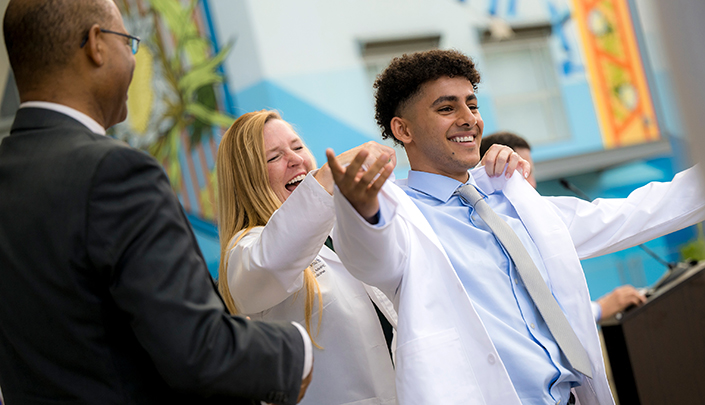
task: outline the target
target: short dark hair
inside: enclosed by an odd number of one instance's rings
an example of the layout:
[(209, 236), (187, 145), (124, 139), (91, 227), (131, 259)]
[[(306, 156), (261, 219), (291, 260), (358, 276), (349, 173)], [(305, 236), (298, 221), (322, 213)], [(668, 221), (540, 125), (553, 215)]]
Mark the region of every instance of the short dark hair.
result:
[(7, 7), (3, 24), (4, 38), (11, 66), (17, 81), (28, 83), (67, 65), (75, 51), (79, 48), (82, 39), (93, 24), (106, 25), (110, 19), (109, 3), (104, 0), (12, 0)]
[(432, 50), (429, 51), (403, 55), (393, 59), (388, 67), (377, 78), (374, 84), (376, 91), (375, 116), (377, 123), (382, 130), (382, 139), (392, 139), (397, 145), (404, 145), (394, 137), (391, 128), (391, 120), (396, 116), (400, 116), (400, 110), (413, 96), (417, 94), (424, 83), (444, 77), (464, 77), (471, 82), (475, 91), (480, 81), (480, 76), (472, 59), (457, 50)]
[(514, 133), (506, 131), (502, 131), (500, 132), (496, 132), (481, 139), (480, 152), (481, 159), (485, 154), (486, 152), (492, 145), (497, 144), (508, 146), (513, 150), (520, 148), (531, 150), (529, 143), (525, 139)]

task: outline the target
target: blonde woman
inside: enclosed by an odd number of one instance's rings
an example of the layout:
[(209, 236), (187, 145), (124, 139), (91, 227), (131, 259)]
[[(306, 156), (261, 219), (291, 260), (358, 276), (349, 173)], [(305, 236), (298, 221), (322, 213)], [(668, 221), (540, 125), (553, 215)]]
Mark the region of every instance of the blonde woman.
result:
[[(372, 303), (372, 298), (394, 325), (395, 316), (391, 303), (377, 291), (365, 286), (349, 274), (333, 251), (324, 245), (334, 224), (333, 181), (327, 164), (317, 171), (313, 157), (293, 128), (274, 111), (263, 110), (246, 114), (237, 119), (223, 137), (217, 155), (218, 205), (221, 252), (219, 287), (229, 309), (234, 313), (246, 315), (259, 320), (291, 320), (305, 325), (315, 347), (313, 379), (302, 404), (395, 404), (394, 370), (380, 323)], [(343, 154), (338, 158), (343, 162), (352, 160), (359, 150), (366, 149), (370, 160), (394, 158), (393, 149), (374, 143), (369, 143)]]

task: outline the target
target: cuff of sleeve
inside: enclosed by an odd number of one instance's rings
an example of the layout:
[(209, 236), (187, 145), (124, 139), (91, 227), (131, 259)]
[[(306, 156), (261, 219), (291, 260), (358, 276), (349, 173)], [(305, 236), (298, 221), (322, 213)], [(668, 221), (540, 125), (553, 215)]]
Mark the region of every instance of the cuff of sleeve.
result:
[(602, 310), (600, 304), (594, 301), (591, 301), (591, 303), (592, 311), (595, 322), (598, 322), (601, 318), (602, 314)]
[[(385, 199), (383, 194), (381, 191), (378, 197), (380, 207), (376, 215), (376, 222), (372, 223), (368, 222), (365, 218), (361, 216), (340, 191), (336, 184), (334, 196), (341, 201), (342, 205), (339, 207), (352, 213), (352, 216), (366, 227), (374, 229), (383, 229), (389, 224), (389, 220), (396, 214), (396, 204), (391, 203)], [(339, 221), (337, 217), (335, 221)]]
[(379, 228), (383, 228), (388, 222), (388, 218), (390, 218), (394, 215), (395, 207), (391, 204), (384, 198), (378, 198), (380, 209), (377, 214), (378, 222), (373, 226)]
[(305, 195), (307, 199), (308, 198), (315, 198), (319, 200), (326, 206), (333, 207), (333, 197), (318, 181), (315, 177), (320, 169), (315, 169), (308, 173), (306, 177), (303, 182), (298, 186), (302, 188), (302, 191), (306, 191), (301, 195)]
[(313, 357), (312, 348), (312, 344), (309, 336), (307, 332), (304, 327), (299, 324), (295, 322), (290, 322), (298, 329), (302, 336), (304, 343), (304, 363), (302, 379), (307, 377), (310, 373), (312, 368)]

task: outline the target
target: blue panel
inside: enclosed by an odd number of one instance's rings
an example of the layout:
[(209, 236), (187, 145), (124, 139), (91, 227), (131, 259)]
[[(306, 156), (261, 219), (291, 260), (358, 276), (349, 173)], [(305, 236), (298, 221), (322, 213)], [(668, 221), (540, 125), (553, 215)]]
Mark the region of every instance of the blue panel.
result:
[(660, 122), (660, 129), (669, 135), (683, 136), (684, 132), (681, 123), (681, 118), (677, 103), (673, 94), (673, 85), (670, 78), (666, 72), (654, 73), (656, 87), (655, 92), (652, 88), (652, 96), (654, 99), (654, 108), (661, 109), (659, 117), (663, 117), (663, 122)]
[(237, 102), (229, 107), (231, 109), (236, 117), (248, 112), (264, 109), (276, 109), (271, 96), (270, 96), (266, 82), (260, 82), (237, 93), (236, 96)]
[[(610, 292), (615, 288), (628, 283), (638, 288), (653, 285), (663, 274), (668, 268), (638, 247), (634, 247), (608, 255), (582, 261), (590, 293), (591, 299), (594, 300)], [(668, 247), (663, 237), (647, 243), (647, 247), (655, 252), (658, 256), (667, 261), (673, 256), (672, 249)]]
[(292, 124), (311, 150), (319, 165), (325, 162), (325, 149), (330, 147), (339, 153), (357, 146), (370, 140), (365, 134), (332, 117), (311, 104), (294, 95), (269, 81), (263, 81), (237, 94), (238, 105), (236, 110), (240, 113), (258, 110), (265, 108), (279, 110), (284, 119)]
[(192, 215), (187, 215), (192, 227), (200, 249), (204, 257), (209, 271), (212, 277), (217, 279), (220, 256), (220, 247), (218, 233), (217, 229), (214, 225), (199, 219)]
[[(645, 161), (639, 161), (626, 164), (600, 172), (592, 172), (580, 175), (565, 177), (569, 181), (583, 191), (591, 198), (624, 198), (635, 189), (653, 181), (670, 181), (674, 174), (671, 165), (671, 159), (666, 156)], [(564, 195), (575, 195), (562, 187), (557, 180), (539, 182), (537, 189), (540, 194), (549, 196)]]
[(600, 151), (604, 149), (600, 130), (592, 100), (589, 87), (587, 82), (583, 81), (562, 86), (561, 91), (570, 131), (570, 140), (544, 145), (538, 145), (532, 149), (532, 157), (536, 162), (592, 152)]

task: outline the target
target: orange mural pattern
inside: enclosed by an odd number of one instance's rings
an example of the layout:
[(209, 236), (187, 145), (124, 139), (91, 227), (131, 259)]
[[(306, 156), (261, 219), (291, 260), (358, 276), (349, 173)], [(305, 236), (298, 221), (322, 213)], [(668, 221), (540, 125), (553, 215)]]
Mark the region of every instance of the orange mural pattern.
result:
[(602, 133), (603, 142), (606, 149), (626, 146), (659, 140), (660, 136), (658, 125), (639, 50), (627, 0), (573, 0), (574, 10), (574, 18), (577, 23), (580, 38), (584, 52), (590, 85)]

